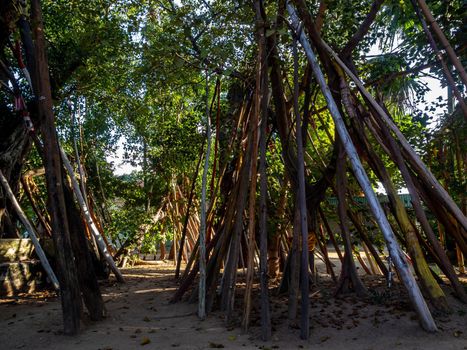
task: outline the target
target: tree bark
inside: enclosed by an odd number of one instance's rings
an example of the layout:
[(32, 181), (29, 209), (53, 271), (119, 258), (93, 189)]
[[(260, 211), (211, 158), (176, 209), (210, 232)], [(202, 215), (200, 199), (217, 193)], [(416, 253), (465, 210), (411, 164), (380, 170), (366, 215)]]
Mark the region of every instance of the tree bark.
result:
[(106, 315), (105, 305), (101, 293), (91, 255), (91, 251), (94, 255), (95, 251), (85, 236), (85, 228), (79, 210), (76, 206), (73, 199), (73, 193), (70, 187), (64, 187), (65, 200), (67, 204), (67, 213), (69, 221), (71, 243), (75, 256), (79, 283), (84, 303), (89, 312), (90, 319), (94, 321), (102, 320)]
[[(253, 283), (254, 271), (255, 237), (255, 220), (256, 198), (257, 176), (258, 152), (259, 129), (258, 131), (259, 117), (261, 110), (261, 88), (262, 68), (261, 64), (262, 58), (262, 46), (259, 42), (259, 38), (264, 30), (264, 25), (258, 16), (256, 20), (258, 48), (257, 57), (256, 80), (254, 103), (254, 111), (249, 121), (252, 132), (251, 165), (250, 163), (250, 185), (248, 215), (248, 234), (247, 247), (248, 251), (247, 264), (246, 285), (244, 299), (244, 310), (243, 314), (242, 327), (244, 331), (248, 330), (251, 306), (251, 295)], [(258, 1), (255, 1), (255, 8), (260, 6)]]
[(31, 0), (31, 19), (35, 25), (33, 29), (35, 37), (35, 53), (37, 69), (36, 75), (38, 84), (38, 102), (39, 118), (42, 122), (41, 129), (44, 144), (45, 154), (46, 181), (47, 185), (49, 210), (52, 220), (53, 237), (57, 253), (59, 276), (64, 323), (64, 334), (73, 335), (79, 332), (81, 315), (81, 298), (73, 252), (71, 245), (62, 181), (62, 170), (59, 147), (56, 134), (48, 67), (45, 46), (45, 41), (40, 0)]

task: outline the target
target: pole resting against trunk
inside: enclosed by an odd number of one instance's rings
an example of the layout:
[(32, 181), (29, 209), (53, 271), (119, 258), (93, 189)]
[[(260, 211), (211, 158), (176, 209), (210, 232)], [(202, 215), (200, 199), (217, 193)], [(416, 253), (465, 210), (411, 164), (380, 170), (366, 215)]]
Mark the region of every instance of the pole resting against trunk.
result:
[(388, 221), (380, 204), (372, 188), (368, 177), (359, 158), (355, 147), (346, 128), (344, 121), (335, 102), (316, 58), (309, 42), (301, 28), (301, 23), (292, 5), (287, 2), (287, 9), (291, 18), (291, 25), (298, 37), (301, 44), (305, 51), (308, 60), (327, 102), (328, 108), (335, 124), (336, 129), (341, 139), (357, 179), (361, 187), (364, 192), (374, 216), (385, 238), (391, 257), (408, 292), (410, 298), (418, 314), (420, 321), (422, 327), (427, 331), (433, 332), (437, 331), (437, 327), (413, 275), (410, 270)]
[(114, 261), (107, 248), (107, 247), (90, 214), (89, 209), (85, 201), (81, 192), (80, 187), (76, 178), (74, 174), (73, 169), (62, 147), (59, 145), (62, 160), (70, 178), (76, 198), (81, 209), (87, 225), (94, 237), (97, 243), (99, 250), (103, 255), (108, 263), (111, 269), (119, 282), (124, 282), (123, 276)]
[(57, 278), (49, 263), (47, 258), (39, 242), (38, 237), (32, 225), (21, 208), (12, 191), (9, 185), (7, 180), (0, 169), (0, 181), (2, 185), (20, 220), (25, 227), (29, 234), (32, 242), (35, 248), (37, 254), (40, 260), (42, 265), (51, 281), (55, 290), (59, 292), (59, 283)]

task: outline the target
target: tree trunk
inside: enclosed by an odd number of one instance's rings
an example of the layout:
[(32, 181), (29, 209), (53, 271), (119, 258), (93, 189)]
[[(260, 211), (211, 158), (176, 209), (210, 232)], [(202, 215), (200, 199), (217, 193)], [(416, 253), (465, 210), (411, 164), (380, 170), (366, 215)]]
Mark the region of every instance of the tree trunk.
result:
[(102, 320), (106, 315), (106, 311), (104, 302), (102, 298), (95, 270), (91, 256), (91, 252), (96, 252), (92, 248), (84, 233), (85, 229), (79, 210), (76, 206), (73, 199), (73, 193), (70, 187), (64, 187), (65, 200), (67, 204), (67, 213), (69, 221), (70, 233), (72, 247), (75, 254), (78, 277), (83, 298), (84, 303), (89, 312), (90, 319), (94, 321)]
[(48, 67), (45, 46), (45, 41), (40, 0), (31, 0), (31, 19), (35, 25), (34, 29), (35, 41), (35, 52), (37, 67), (36, 75), (38, 84), (37, 90), (40, 97), (38, 102), (39, 118), (42, 122), (41, 128), (45, 151), (45, 162), (49, 212), (51, 212), (53, 235), (57, 256), (64, 323), (64, 334), (70, 335), (77, 334), (80, 328), (81, 310), (81, 302), (80, 291), (71, 243), (62, 182), (62, 169), (58, 142), (56, 134)]

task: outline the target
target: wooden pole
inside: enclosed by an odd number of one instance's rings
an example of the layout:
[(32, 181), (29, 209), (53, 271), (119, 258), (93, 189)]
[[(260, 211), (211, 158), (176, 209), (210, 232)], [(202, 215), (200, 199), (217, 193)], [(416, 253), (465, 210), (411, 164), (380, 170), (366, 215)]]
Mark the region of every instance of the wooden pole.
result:
[(29, 185), (30, 178), (28, 177), (23, 176), (22, 178), (21, 176), (21, 183), (24, 190), (31, 204), (32, 208), (37, 216), (46, 233), (51, 237), (51, 229), (48, 223), (45, 218), (42, 214), (34, 199), (31, 189)]
[(448, 55), (448, 56), (458, 72), (459, 76), (460, 76), (463, 83), (467, 86), (467, 74), (462, 64), (458, 58), (454, 50), (451, 46), (449, 42), (436, 21), (431, 12), (425, 1), (426, 0), (417, 0), (420, 7), (429, 24), (437, 36)]
[(39, 242), (38, 237), (35, 230), (23, 211), (15, 197), (9, 185), (7, 180), (0, 169), (0, 181), (8, 197), (20, 220), (28, 232), (37, 254), (40, 260), (42, 265), (51, 281), (55, 290), (59, 292), (59, 283), (57, 278), (49, 263), (47, 258)]
[(64, 165), (66, 169), (71, 180), (72, 186), (79, 205), (83, 213), (86, 223), (94, 238), (101, 253), (104, 257), (109, 265), (111, 269), (114, 273), (118, 281), (124, 283), (124, 278), (120, 271), (116, 265), (111, 255), (108, 250), (104, 240), (99, 231), (90, 214), (90, 212), (82, 193), (78, 182), (74, 174), (73, 169), (62, 147), (59, 145), (62, 159)]
[(467, 230), (467, 219), (457, 205), (423, 162), (402, 133), (389, 116), (366, 89), (360, 79), (353, 74), (352, 72), (331, 48), (323, 41), (322, 42), (323, 46), (347, 74), (357, 86), (363, 95), (367, 98), (371, 105), (381, 117), (389, 128), (397, 137), (403, 149), (409, 156), (413, 165), (419, 173), (423, 173), (427, 181), (427, 185), (432, 189), (437, 198), (451, 213), (465, 230)]
[(298, 197), (301, 239), (302, 246), (300, 270), (301, 294), (301, 325), (300, 338), (306, 340), (309, 338), (309, 280), (308, 265), (309, 261), (308, 240), (308, 228), (307, 215), (305, 179), (304, 156), (301, 115), (300, 114), (298, 101), (299, 89), (298, 72), (299, 66), (298, 59), (297, 44), (298, 38), (294, 37), (293, 45), (294, 67), (294, 110), (296, 126), (297, 160), (298, 190)]
[(185, 242), (189, 221), (190, 215), (190, 211), (193, 201), (196, 184), (196, 180), (198, 177), (201, 162), (202, 162), (203, 157), (204, 141), (200, 150), (199, 159), (197, 163), (196, 169), (193, 177), (189, 196), (187, 204), (187, 207), (184, 219), (184, 222), (181, 235), (180, 246), (180, 250), (177, 258), (177, 262), (175, 274), (175, 278), (177, 279), (179, 278), (181, 263), (182, 255), (181, 253), (183, 249)]
[(200, 276), (199, 285), (198, 316), (201, 319), (205, 319), (206, 315), (206, 236), (206, 221), (207, 199), (206, 191), (209, 166), (209, 162), (211, 147), (211, 126), (209, 102), (209, 89), (208, 70), (206, 69), (205, 97), (206, 101), (206, 130), (207, 146), (204, 166), (202, 180), (201, 209), (200, 227), (199, 236), (199, 268)]
[[(268, 280), (268, 257), (267, 206), (268, 195), (267, 190), (266, 154), (267, 148), (268, 101), (268, 75), (266, 43), (264, 23), (263, 20), (260, 27), (258, 44), (260, 48), (261, 55), (258, 56), (261, 63), (261, 112), (260, 145), (259, 144), (260, 154), (259, 166), (260, 182), (259, 217), (260, 253), (260, 278), (261, 300), (261, 337), (263, 341), (268, 341), (271, 337), (271, 315), (269, 299)], [(262, 19), (264, 11), (262, 0), (255, 1), (255, 8), (257, 17)]]
[(357, 179), (364, 192), (370, 207), (386, 240), (388, 248), (394, 263), (408, 292), (410, 298), (419, 316), (422, 327), (426, 330), (432, 332), (437, 331), (437, 327), (413, 275), (410, 270), (407, 262), (393, 232), (382, 208), (372, 188), (368, 177), (358, 156), (357, 151), (352, 141), (336, 103), (326, 82), (318, 62), (309, 42), (301, 28), (300, 21), (292, 5), (288, 2), (287, 9), (291, 18), (291, 23), (301, 42), (316, 78), (321, 88), (323, 94), (327, 102), (328, 108), (333, 119), (338, 133), (341, 139)]
[(64, 334), (73, 335), (79, 333), (82, 309), (81, 294), (71, 241), (62, 181), (63, 176), (55, 124), (51, 89), (46, 49), (46, 45), (40, 0), (31, 0), (31, 21), (33, 25), (35, 57), (35, 73), (31, 72), (34, 89), (36, 95), (39, 118), (42, 122), (41, 129), (44, 145), (44, 164), (46, 171), (46, 178), (48, 197), (48, 206), (51, 217), (53, 237), (57, 253), (58, 273), (61, 293), (60, 294), (63, 313)]
[[(253, 144), (251, 157), (250, 172), (250, 189), (249, 196), (248, 219), (248, 226), (247, 249), (248, 249), (246, 283), (244, 299), (244, 310), (242, 322), (242, 327), (245, 332), (248, 330), (251, 306), (251, 294), (253, 285), (254, 269), (255, 237), (255, 218), (256, 198), (257, 176), (258, 152), (258, 142), (259, 138), (258, 125), (261, 101), (261, 84), (262, 72), (261, 61), (263, 45), (258, 45), (256, 75), (256, 81), (254, 103), (254, 111), (249, 121), (252, 128), (252, 140)], [(256, 24), (257, 30), (257, 38), (259, 39), (260, 33), (263, 29), (262, 24), (260, 25), (260, 20), (257, 16)], [(256, 1), (255, 6), (259, 6)]]
[[(458, 101), (464, 114), (464, 118), (467, 118), (467, 106), (460, 91), (459, 90), (449, 69), (430, 31), (417, 6), (416, 0), (411, 0), (412, 4), (419, 19), (422, 25), (424, 31), (427, 37), (428, 41), (434, 52), (436, 57), (441, 65), (445, 76), (448, 82), (450, 90), (447, 92), (452, 92)], [(452, 114), (452, 109), (453, 103), (451, 103), (451, 97), (449, 100), (448, 114)]]

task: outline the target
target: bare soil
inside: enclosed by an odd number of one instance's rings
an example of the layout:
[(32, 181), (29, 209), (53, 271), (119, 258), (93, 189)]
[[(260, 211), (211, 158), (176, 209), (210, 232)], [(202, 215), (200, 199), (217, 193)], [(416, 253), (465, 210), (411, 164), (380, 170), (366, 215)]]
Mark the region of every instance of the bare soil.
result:
[[(185, 302), (174, 304), (168, 302), (177, 286), (173, 278), (174, 270), (172, 263), (159, 262), (131, 267), (123, 270), (127, 283), (118, 285), (112, 278), (101, 286), (109, 316), (102, 322), (95, 323), (85, 320), (81, 334), (74, 337), (65, 336), (61, 333), (62, 323), (60, 302), (54, 295), (44, 292), (16, 298), (0, 299), (0, 349), (90, 349), (94, 350), (145, 349), (206, 349), (215, 348), (238, 349), (354, 349), (365, 350), (388, 349), (460, 350), (467, 349), (467, 306), (449, 296), (452, 314), (435, 316), (440, 330), (437, 334), (426, 333), (420, 327), (402, 288), (396, 285), (388, 291), (380, 277), (365, 277), (365, 284), (369, 287), (371, 296), (364, 300), (351, 295), (339, 298), (333, 296), (331, 282), (324, 277), (319, 280), (317, 286), (312, 289), (311, 308), (311, 336), (309, 341), (299, 340), (299, 325), (287, 319), (287, 297), (275, 295), (275, 289), (271, 290), (273, 337), (270, 342), (262, 342), (260, 338), (259, 301), (255, 295), (251, 329), (246, 335), (237, 324), (226, 326), (222, 312), (212, 312), (204, 322), (196, 317), (196, 305)], [(240, 286), (237, 311), (241, 312), (242, 299)]]

